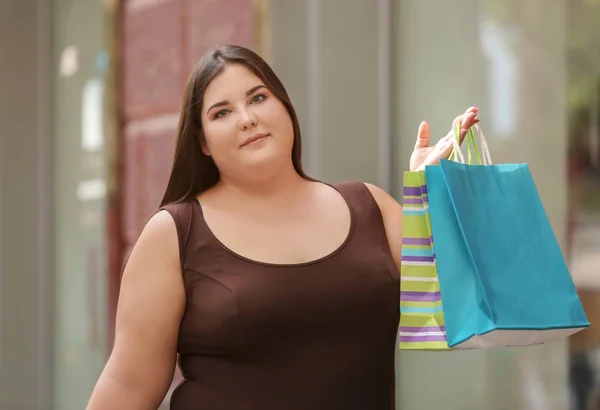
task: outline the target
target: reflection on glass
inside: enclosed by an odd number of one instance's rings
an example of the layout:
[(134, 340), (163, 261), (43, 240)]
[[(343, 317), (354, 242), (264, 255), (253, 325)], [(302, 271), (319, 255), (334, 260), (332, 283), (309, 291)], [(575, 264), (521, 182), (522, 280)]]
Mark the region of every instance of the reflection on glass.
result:
[(480, 30), (480, 36), (483, 52), (488, 61), (488, 85), (490, 92), (489, 110), (494, 113), (489, 122), (490, 131), (498, 138), (514, 138), (517, 134), (516, 126), (517, 114), (519, 107), (517, 84), (518, 66), (514, 51), (511, 46), (512, 33), (510, 29), (499, 25), (492, 21), (482, 20)]

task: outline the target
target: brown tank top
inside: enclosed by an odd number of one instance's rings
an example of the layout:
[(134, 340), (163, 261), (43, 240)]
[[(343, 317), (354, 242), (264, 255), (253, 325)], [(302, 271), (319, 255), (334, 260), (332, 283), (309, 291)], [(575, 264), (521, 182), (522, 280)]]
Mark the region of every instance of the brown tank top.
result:
[(399, 314), (399, 274), (392, 258), (379, 208), (367, 187), (358, 181), (334, 185), (347, 202), (351, 213), (351, 228), (347, 239), (336, 251), (318, 260), (300, 264), (279, 265), (252, 261), (235, 254), (218, 241), (205, 223), (201, 207), (195, 200), (164, 207), (173, 217), (177, 227), (187, 303), (180, 327), (178, 343), (179, 365), (185, 380), (173, 391), (170, 410), (394, 410), (394, 362)]

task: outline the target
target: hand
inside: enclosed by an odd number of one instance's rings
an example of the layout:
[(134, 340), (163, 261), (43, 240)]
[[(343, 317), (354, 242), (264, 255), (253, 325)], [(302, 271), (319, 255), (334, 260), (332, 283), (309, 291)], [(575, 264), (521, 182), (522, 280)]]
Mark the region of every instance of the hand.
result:
[[(453, 147), (454, 130), (451, 131), (444, 137), (433, 147), (429, 147), (430, 139), (430, 131), (428, 123), (424, 121), (420, 124), (415, 149), (410, 159), (410, 171), (415, 171), (424, 170), (426, 165), (434, 165), (439, 163), (440, 158), (448, 159), (452, 151)], [(477, 117), (478, 108), (472, 106), (462, 115), (458, 116), (455, 120), (460, 122), (460, 143), (462, 143), (469, 129), (480, 121)]]

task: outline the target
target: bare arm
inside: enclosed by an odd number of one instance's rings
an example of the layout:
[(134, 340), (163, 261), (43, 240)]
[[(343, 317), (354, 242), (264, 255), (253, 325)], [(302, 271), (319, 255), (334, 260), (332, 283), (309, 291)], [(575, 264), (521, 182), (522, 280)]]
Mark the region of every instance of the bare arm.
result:
[(371, 184), (365, 183), (378, 204), (382, 214), (387, 237), (394, 260), (400, 271), (402, 243), (402, 207), (397, 201), (381, 188)]
[(161, 211), (150, 220), (144, 229), (129, 258), (123, 274), (117, 312), (114, 349), (99, 379), (89, 402), (87, 410), (156, 410), (167, 392), (174, 373), (177, 341), (180, 322), (185, 306), (185, 294), (180, 266), (177, 232), (173, 218), (165, 211)]

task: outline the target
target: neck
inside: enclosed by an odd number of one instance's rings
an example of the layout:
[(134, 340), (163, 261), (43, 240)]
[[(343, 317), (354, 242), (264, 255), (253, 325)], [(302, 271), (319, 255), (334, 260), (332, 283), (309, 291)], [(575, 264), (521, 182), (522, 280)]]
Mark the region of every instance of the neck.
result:
[(293, 198), (303, 184), (309, 182), (298, 174), (291, 163), (263, 178), (249, 180), (243, 176), (237, 178), (222, 175), (218, 187), (221, 191), (229, 196), (234, 197), (256, 198), (262, 200), (272, 200), (276, 198)]

